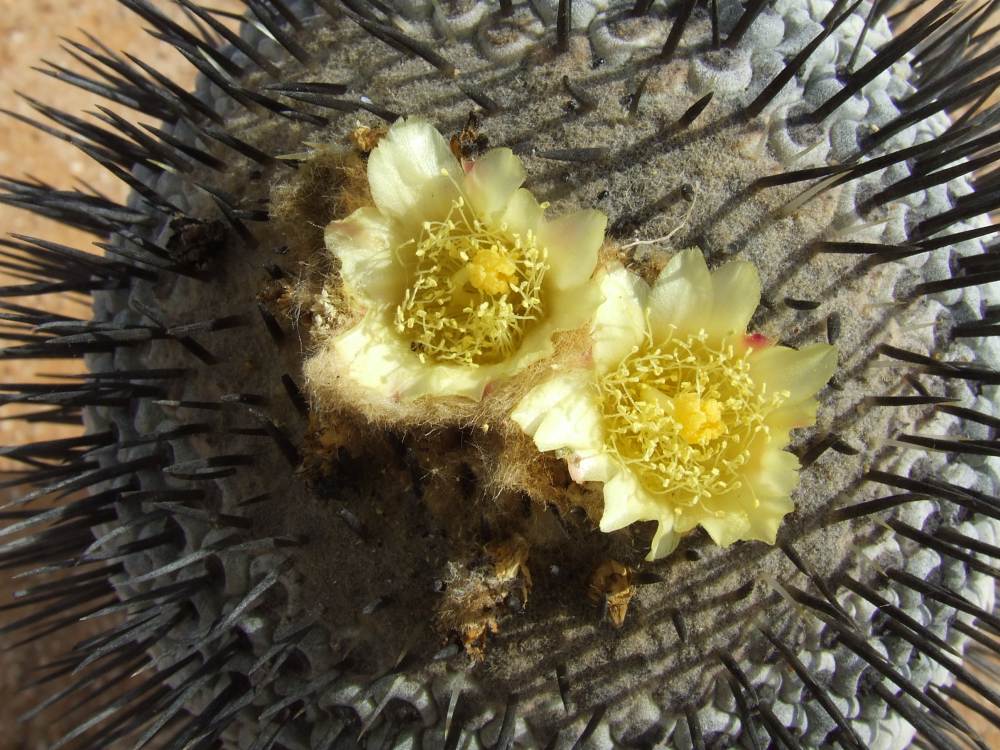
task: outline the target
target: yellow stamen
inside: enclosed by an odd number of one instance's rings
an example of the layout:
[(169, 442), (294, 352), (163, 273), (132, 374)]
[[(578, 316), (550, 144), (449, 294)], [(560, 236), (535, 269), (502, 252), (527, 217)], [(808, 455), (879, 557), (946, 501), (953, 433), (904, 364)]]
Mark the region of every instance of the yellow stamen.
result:
[(684, 338), (671, 338), (655, 347), (648, 332), (646, 342), (623, 360), (617, 369), (597, 380), (606, 431), (606, 449), (634, 472), (646, 490), (672, 506), (679, 514), (685, 508), (701, 504), (708, 511), (711, 498), (739, 487), (742, 467), (748, 462), (754, 440), (769, 439), (764, 417), (788, 398), (788, 393), (767, 393), (765, 384), (755, 383), (749, 372), (749, 350), (737, 352), (732, 343), (712, 344), (704, 332)]
[(397, 332), (408, 340), (423, 362), (428, 360), (474, 366), (502, 361), (517, 349), (529, 324), (541, 317), (541, 285), (548, 267), (545, 248), (538, 245), (536, 236), (530, 231), (523, 236), (504, 226), (488, 226), (476, 217), (462, 197), (454, 201), (446, 220), (424, 222), (420, 237), (415, 240), (417, 261), (412, 283), (396, 310), (395, 325)]

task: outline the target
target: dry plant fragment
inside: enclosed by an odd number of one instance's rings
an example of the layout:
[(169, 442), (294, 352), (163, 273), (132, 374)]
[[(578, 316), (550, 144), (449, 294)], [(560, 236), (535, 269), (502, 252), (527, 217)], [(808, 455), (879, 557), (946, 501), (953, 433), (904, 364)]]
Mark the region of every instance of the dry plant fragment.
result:
[(362, 125), (358, 125), (350, 134), (350, 139), (356, 149), (364, 154), (368, 154), (376, 147), (378, 143), (388, 132), (388, 128), (384, 126), (371, 127)]
[(532, 585), (532, 579), (527, 563), (530, 551), (527, 541), (519, 535), (515, 535), (501, 542), (494, 542), (486, 545), (486, 552), (494, 562), (494, 575), (498, 581), (505, 582), (515, 581), (519, 579), (522, 590), (522, 606), (526, 604)]
[(633, 582), (634, 571), (616, 560), (606, 560), (593, 571), (588, 584), (588, 597), (596, 604), (600, 604), (614, 627), (619, 628), (623, 625), (629, 604), (636, 592), (636, 587)]
[(352, 440), (356, 443), (358, 436), (352, 433), (350, 421), (340, 418), (332, 418), (334, 415), (327, 414), (323, 420), (317, 419), (314, 415), (310, 415), (309, 426), (304, 445), (303, 462), (299, 471), (308, 476), (318, 477), (330, 474), (334, 466), (344, 452), (350, 454)]
[(505, 609), (521, 609), (525, 606), (531, 586), (531, 577), (527, 565), (529, 550), (526, 540), (517, 534), (507, 539), (486, 545), (484, 558), (474, 561), (467, 567), (449, 563), (449, 575), (444, 581), (446, 588), (442, 600), (437, 609), (437, 628), (443, 635), (458, 634), (467, 655), (475, 661), (484, 659), (487, 636), (499, 632), (499, 620)]
[(450, 150), (459, 161), (476, 157), (487, 148), (488, 140), (486, 136), (479, 131), (479, 121), (474, 112), (470, 112), (465, 125), (460, 132), (452, 136), (449, 142)]

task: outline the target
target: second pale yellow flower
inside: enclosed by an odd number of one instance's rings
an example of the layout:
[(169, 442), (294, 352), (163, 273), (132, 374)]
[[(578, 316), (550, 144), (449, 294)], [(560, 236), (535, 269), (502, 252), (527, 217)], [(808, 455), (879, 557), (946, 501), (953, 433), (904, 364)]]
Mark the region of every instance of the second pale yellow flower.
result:
[(652, 287), (621, 267), (606, 273), (601, 284), (605, 297), (594, 322), (593, 368), (563, 371), (530, 392), (511, 415), (542, 451), (559, 451), (577, 482), (603, 482), (604, 508), (599, 527), (607, 533), (639, 521), (658, 521), (648, 559), (662, 558), (677, 546), (680, 536), (700, 524), (720, 546), (739, 540), (760, 540), (773, 544), (782, 518), (794, 508), (790, 496), (798, 481), (798, 458), (785, 451), (791, 429), (814, 423), (817, 393), (834, 372), (837, 351), (823, 343), (792, 350), (745, 331), (760, 298), (760, 282), (755, 268), (747, 262), (731, 262), (710, 274), (700, 251), (691, 248), (675, 255)]

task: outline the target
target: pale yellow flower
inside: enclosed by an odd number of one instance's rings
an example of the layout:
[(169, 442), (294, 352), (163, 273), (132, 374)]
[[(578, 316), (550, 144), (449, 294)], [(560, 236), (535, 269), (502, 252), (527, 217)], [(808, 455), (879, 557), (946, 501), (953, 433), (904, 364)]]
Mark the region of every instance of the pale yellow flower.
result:
[(441, 134), (423, 119), (411, 118), (396, 122), (369, 156), (368, 177), (374, 204), (326, 227), (326, 248), (340, 260), (344, 289), (362, 314), (356, 324), (336, 336), (331, 345), (339, 374), (383, 397), (396, 401), (428, 396), (460, 396), (478, 400), (490, 385), (553, 353), (552, 334), (588, 325), (601, 299), (598, 285), (592, 278), (607, 219), (599, 211), (585, 210), (545, 222), (544, 209), (524, 187), (525, 172), (520, 160), (507, 148), (492, 149), (473, 162), (459, 163)]
[(816, 417), (816, 395), (836, 370), (836, 350), (820, 343), (797, 350), (771, 344), (764, 336), (746, 334), (747, 325), (760, 300), (760, 280), (753, 264), (733, 261), (710, 273), (698, 248), (675, 254), (652, 287), (620, 267), (604, 274), (601, 284), (605, 298), (595, 318), (592, 368), (571, 370), (558, 374), (529, 392), (511, 415), (542, 451), (557, 451), (566, 458), (574, 481), (603, 483), (604, 509), (599, 528), (608, 533), (638, 521), (658, 521), (648, 560), (660, 559), (675, 549), (681, 535), (700, 524), (720, 546), (739, 540), (759, 540), (773, 544), (782, 518), (794, 508), (790, 495), (798, 483), (799, 462), (786, 450), (791, 429), (811, 425)]

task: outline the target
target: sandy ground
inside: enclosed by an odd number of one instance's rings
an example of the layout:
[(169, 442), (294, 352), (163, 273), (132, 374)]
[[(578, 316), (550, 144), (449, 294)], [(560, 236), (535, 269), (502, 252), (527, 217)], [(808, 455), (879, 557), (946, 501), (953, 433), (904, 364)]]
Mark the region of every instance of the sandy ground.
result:
[[(192, 68), (142, 32), (142, 24), (130, 13), (112, 0), (40, 0), (30, 3), (23, 0), (0, 0), (0, 107), (31, 117), (31, 107), (16, 95), (16, 91), (50, 102), (71, 113), (93, 107), (94, 96), (58, 83), (29, 69), (42, 57), (71, 66), (69, 55), (59, 49), (62, 36), (85, 42), (79, 29), (92, 30), (109, 48), (134, 52), (179, 83), (193, 80)], [(40, 689), (28, 687), (38, 674), (38, 667), (59, 657), (72, 644), (99, 631), (106, 625), (91, 623), (10, 652), (0, 643), (0, 750), (44, 750), (70, 727), (57, 709), (26, 725), (16, 719), (52, 690), (47, 686)], [(75, 149), (9, 119), (0, 126), (0, 174), (16, 176), (27, 174), (63, 187), (80, 182), (117, 199), (125, 195), (122, 185)], [(38, 236), (76, 247), (86, 247), (92, 238), (33, 216), (0, 206), (0, 225), (3, 231)], [(28, 442), (63, 434), (53, 427), (0, 420), (0, 446)], [(37, 366), (13, 361), (0, 362), (0, 378), (5, 382), (24, 381)], [(989, 747), (1000, 747), (1000, 732), (977, 720)], [(86, 315), (85, 307), (62, 300), (59, 311), (71, 315)], [(72, 372), (76, 363), (51, 362), (43, 369), (47, 372)], [(4, 583), (0, 585), (0, 604), (10, 601), (10, 594), (18, 587)], [(238, 8), (236, 0), (214, 0), (212, 7)]]

